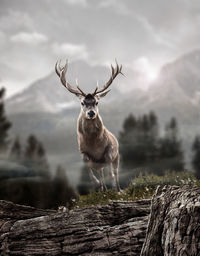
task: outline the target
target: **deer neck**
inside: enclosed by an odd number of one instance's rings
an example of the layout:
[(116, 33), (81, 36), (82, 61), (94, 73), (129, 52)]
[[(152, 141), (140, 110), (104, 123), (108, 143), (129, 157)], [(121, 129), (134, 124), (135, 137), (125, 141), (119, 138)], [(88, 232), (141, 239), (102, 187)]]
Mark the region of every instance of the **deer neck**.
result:
[(79, 121), (79, 125), (78, 123), (79, 129), (79, 131), (83, 133), (85, 137), (92, 138), (101, 136), (103, 131), (103, 123), (101, 118), (99, 114), (98, 113), (95, 119), (87, 119), (85, 116), (81, 115), (80, 114)]

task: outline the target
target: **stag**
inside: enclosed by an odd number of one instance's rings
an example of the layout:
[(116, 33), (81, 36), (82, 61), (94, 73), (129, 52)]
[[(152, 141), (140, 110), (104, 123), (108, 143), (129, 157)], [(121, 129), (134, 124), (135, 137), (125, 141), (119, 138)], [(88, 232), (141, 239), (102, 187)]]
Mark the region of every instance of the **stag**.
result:
[[(57, 60), (55, 67), (56, 74), (58, 75), (63, 86), (70, 92), (76, 95), (80, 99), (81, 103), (81, 109), (80, 114), (77, 121), (77, 135), (79, 150), (82, 156), (83, 160), (89, 168), (89, 173), (91, 178), (96, 186), (100, 186), (103, 191), (107, 190), (104, 178), (104, 169), (107, 165), (109, 167), (112, 181), (112, 184), (118, 192), (120, 189), (118, 174), (119, 159), (118, 142), (116, 138), (104, 125), (101, 117), (98, 111), (98, 102), (101, 98), (105, 97), (110, 90), (107, 90), (114, 80), (118, 74), (122, 74), (122, 64), (120, 67), (117, 62), (117, 60), (115, 69), (111, 64), (111, 76), (107, 83), (99, 89), (97, 85), (93, 93), (85, 94), (76, 82), (76, 87), (71, 86), (66, 80), (66, 74), (68, 67), (68, 60), (63, 67)], [(94, 170), (98, 172), (100, 177), (100, 182), (94, 174)]]

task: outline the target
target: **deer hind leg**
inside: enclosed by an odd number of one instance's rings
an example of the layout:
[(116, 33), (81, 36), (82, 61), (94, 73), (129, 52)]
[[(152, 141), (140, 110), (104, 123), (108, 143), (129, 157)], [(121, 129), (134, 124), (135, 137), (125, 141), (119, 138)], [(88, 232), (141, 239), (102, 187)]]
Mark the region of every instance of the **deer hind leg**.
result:
[(99, 180), (98, 180), (94, 174), (92, 169), (90, 167), (89, 169), (89, 175), (91, 179), (94, 184), (95, 187), (98, 187), (100, 184)]
[(110, 176), (111, 180), (112, 187), (114, 188), (116, 185), (115, 180), (115, 176), (113, 171), (113, 167), (112, 164), (110, 164), (109, 169)]
[(118, 173), (119, 161), (119, 155), (117, 155), (117, 156), (113, 162), (112, 161), (113, 171), (115, 182), (115, 186), (118, 192), (119, 192), (121, 191), (119, 183)]
[(104, 174), (104, 168), (102, 168), (98, 171), (100, 172), (100, 176), (101, 188), (102, 191), (107, 191), (107, 188), (105, 183)]

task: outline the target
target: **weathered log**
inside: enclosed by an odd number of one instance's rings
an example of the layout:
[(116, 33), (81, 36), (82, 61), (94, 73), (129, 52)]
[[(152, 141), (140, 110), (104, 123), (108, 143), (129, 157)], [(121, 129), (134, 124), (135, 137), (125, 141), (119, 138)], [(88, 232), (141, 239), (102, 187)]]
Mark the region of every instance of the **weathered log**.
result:
[(150, 207), (150, 200), (143, 200), (135, 202), (114, 201), (107, 205), (73, 210), (67, 212), (47, 211), (25, 206), (21, 206), (0, 200), (0, 217), (1, 221), (0, 228), (0, 255), (89, 255), (100, 255), (104, 256), (111, 255), (139, 255), (144, 241)]
[(193, 187), (185, 186), (181, 188), (173, 186), (173, 187), (167, 186), (163, 188), (158, 188), (156, 193), (152, 200), (151, 209), (146, 238), (142, 249), (141, 256), (153, 256), (151, 255), (160, 256), (200, 256), (200, 187)]

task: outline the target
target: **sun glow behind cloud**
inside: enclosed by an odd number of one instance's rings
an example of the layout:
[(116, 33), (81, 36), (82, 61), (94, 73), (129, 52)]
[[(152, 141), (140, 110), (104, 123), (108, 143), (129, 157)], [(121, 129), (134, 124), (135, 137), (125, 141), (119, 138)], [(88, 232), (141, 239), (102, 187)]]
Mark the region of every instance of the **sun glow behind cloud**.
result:
[(146, 83), (143, 83), (143, 88), (140, 89), (147, 89), (151, 83), (157, 79), (159, 74), (159, 72), (158, 68), (155, 67), (155, 65), (153, 65), (147, 57), (142, 56), (133, 62), (132, 69), (137, 72), (141, 75), (143, 76), (144, 81), (146, 81)]

